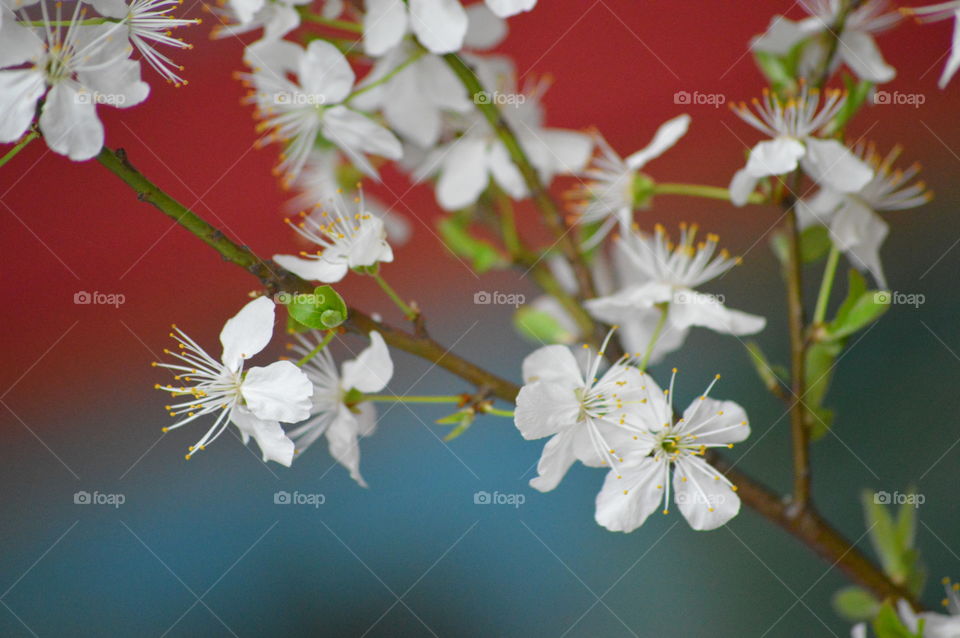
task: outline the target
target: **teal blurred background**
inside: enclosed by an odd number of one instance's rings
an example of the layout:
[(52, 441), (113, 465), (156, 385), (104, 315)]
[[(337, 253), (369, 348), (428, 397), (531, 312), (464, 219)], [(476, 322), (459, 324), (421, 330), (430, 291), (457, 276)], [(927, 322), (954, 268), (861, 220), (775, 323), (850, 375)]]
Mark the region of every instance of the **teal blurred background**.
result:
[[(679, 515), (657, 516), (631, 535), (609, 533), (593, 522), (593, 503), (604, 473), (576, 466), (556, 491), (543, 495), (527, 487), (543, 442), (524, 442), (508, 419), (484, 418), (454, 443), (442, 443), (441, 407), (382, 406), (377, 435), (361, 442), (364, 491), (317, 445), (291, 469), (263, 463), (229, 436), (188, 462), (182, 456), (198, 430), (159, 433), (168, 421), (150, 364), (169, 343), (166, 326), (173, 321), (214, 351), (221, 323), (238, 309), (255, 284), (141, 203), (96, 164), (73, 165), (35, 144), (0, 172), (0, 240), (5, 262), (0, 422), (5, 436), (0, 470), (3, 492), (0, 635), (141, 636), (289, 635), (294, 636), (846, 636), (850, 628), (831, 610), (831, 594), (848, 583), (837, 571), (747, 508), (723, 530), (692, 532)], [(836, 428), (814, 447), (814, 492), (821, 511), (853, 540), (865, 532), (858, 498), (862, 490), (904, 491), (913, 484), (924, 496), (918, 540), (930, 577), (923, 601), (938, 606), (940, 576), (960, 577), (960, 522), (956, 494), (960, 360), (956, 286), (960, 249), (957, 82), (940, 92), (935, 85), (950, 25), (905, 26), (879, 40), (900, 77), (886, 88), (926, 95), (924, 106), (872, 106), (851, 128), (887, 146), (904, 143), (904, 161), (921, 160), (937, 199), (921, 209), (890, 215), (892, 231), (882, 255), (893, 290), (925, 295), (923, 306), (895, 306), (841, 359), (827, 405), (837, 410)], [(545, 100), (551, 125), (581, 128), (594, 124), (625, 154), (645, 144), (658, 124), (682, 110), (671, 98), (677, 90), (700, 90), (748, 100), (762, 84), (745, 52), (748, 39), (789, 4), (643, 3), (612, 1), (543, 6), (514, 20), (502, 51), (515, 56), (521, 71), (555, 78)], [(180, 90), (155, 85), (153, 98), (137, 109), (105, 114), (109, 145), (127, 147), (135, 164), (170, 192), (263, 255), (290, 250), (281, 211), (285, 197), (269, 175), (274, 150), (251, 151), (254, 132), (231, 72), (240, 66), (240, 42), (206, 42), (198, 29), (196, 50), (183, 56), (192, 85)], [(533, 348), (511, 332), (512, 308), (472, 304), (477, 290), (536, 294), (531, 282), (507, 271), (477, 278), (442, 251), (430, 229), (437, 212), (429, 188), (412, 189), (390, 171), (385, 185), (369, 189), (412, 221), (415, 237), (384, 272), (402, 293), (421, 302), (435, 338), (498, 374), (518, 381), (520, 361)], [(724, 375), (713, 395), (743, 403), (751, 417), (753, 436), (730, 453), (744, 470), (782, 492), (789, 488), (789, 428), (782, 406), (765, 393), (737, 339), (694, 331), (685, 348), (652, 371), (660, 380), (678, 366), (678, 404), (696, 396), (717, 371)], [(639, 222), (696, 220), (746, 263), (706, 289), (725, 295), (730, 306), (769, 317), (759, 340), (773, 360), (786, 360), (782, 283), (767, 241), (778, 211), (664, 197)], [(678, 147), (648, 168), (656, 179), (724, 185), (756, 135), (724, 109), (692, 105), (693, 127)], [(392, 393), (458, 393), (465, 384), (399, 352)], [(339, 288), (351, 302), (399, 321), (368, 281), (353, 276)], [(72, 296), (80, 290), (123, 293), (128, 301), (120, 308), (73, 305)], [(120, 507), (73, 504), (77, 491), (124, 495)], [(320, 507), (274, 504), (277, 491), (324, 495)], [(480, 490), (525, 496), (521, 506), (474, 504)], [(342, 356), (364, 344), (350, 335), (334, 348)], [(808, 299), (816, 294), (819, 266), (807, 272)], [(283, 354), (281, 337), (270, 352)]]

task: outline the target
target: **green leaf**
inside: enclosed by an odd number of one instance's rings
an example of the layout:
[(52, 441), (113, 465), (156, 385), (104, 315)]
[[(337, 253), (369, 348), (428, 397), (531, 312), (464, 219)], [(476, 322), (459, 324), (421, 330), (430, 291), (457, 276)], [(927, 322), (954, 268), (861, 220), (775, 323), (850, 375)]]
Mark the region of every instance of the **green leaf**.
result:
[(438, 231), (446, 246), (454, 255), (470, 261), (474, 271), (482, 273), (494, 268), (503, 267), (509, 264), (509, 260), (502, 255), (497, 248), (487, 241), (476, 237), (471, 234), (469, 228), (469, 219), (455, 215), (442, 218), (437, 225)]
[(808, 424), (811, 430), (811, 439), (816, 440), (823, 436), (827, 431), (832, 422), (833, 416), (832, 411), (823, 407), (823, 402), (830, 385), (833, 375), (835, 363), (842, 350), (842, 343), (836, 342), (818, 342), (811, 345), (807, 350), (805, 360), (805, 383), (806, 393), (803, 398), (803, 402), (808, 409)]
[(536, 343), (549, 344), (570, 343), (575, 339), (576, 335), (563, 326), (554, 316), (533, 306), (523, 306), (516, 311), (513, 318), (515, 329), (524, 337)]
[[(820, 259), (829, 251), (831, 244), (828, 230), (822, 226), (811, 226), (800, 233), (800, 258), (802, 263), (813, 263)], [(782, 233), (775, 233), (772, 238), (771, 243), (773, 251), (782, 265), (786, 265), (788, 261), (788, 237)]]
[(755, 51), (754, 56), (756, 64), (774, 90), (778, 93), (795, 86), (795, 82), (788, 58), (761, 51)]
[(867, 290), (862, 275), (851, 269), (848, 294), (838, 311), (834, 319), (827, 324), (825, 334), (827, 339), (840, 340), (864, 328), (878, 319), (888, 310), (890, 302), (890, 293), (886, 291)]
[(850, 622), (866, 621), (874, 618), (879, 612), (882, 603), (869, 592), (858, 586), (848, 586), (834, 593), (832, 602), (836, 612)]
[(284, 293), (278, 299), (287, 306), (290, 317), (301, 324), (310, 328), (322, 330), (335, 328), (346, 320), (348, 312), (346, 304), (340, 295), (329, 285), (316, 287), (313, 293), (301, 294)]
[(454, 429), (445, 436), (443, 440), (447, 442), (451, 441), (463, 434), (473, 423), (476, 417), (476, 411), (471, 407), (469, 407), (437, 420), (436, 423), (443, 425), (455, 425)]
[(879, 557), (885, 573), (895, 582), (899, 584), (905, 583), (908, 575), (904, 563), (904, 547), (901, 545), (896, 526), (888, 508), (881, 501), (890, 499), (890, 494), (885, 492), (872, 492), (866, 489), (862, 494), (862, 501), (867, 525), (872, 545)]
[(922, 630), (918, 633), (911, 632), (901, 621), (898, 614), (890, 602), (884, 602), (873, 622), (873, 628), (878, 638), (922, 638), (923, 634)]
[(782, 385), (762, 350), (757, 342), (751, 340), (744, 344), (757, 373), (761, 380), (768, 389), (772, 390)]

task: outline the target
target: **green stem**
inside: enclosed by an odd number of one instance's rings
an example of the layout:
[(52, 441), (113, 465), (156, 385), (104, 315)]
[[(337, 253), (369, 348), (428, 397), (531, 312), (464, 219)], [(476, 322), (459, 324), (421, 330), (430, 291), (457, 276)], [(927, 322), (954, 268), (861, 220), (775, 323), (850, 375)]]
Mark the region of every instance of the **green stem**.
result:
[(343, 31), (359, 34), (363, 34), (363, 25), (348, 21), (336, 19), (331, 19), (312, 13), (305, 8), (300, 10), (301, 16), (304, 20)]
[(315, 356), (325, 348), (335, 336), (336, 332), (335, 330), (329, 330), (322, 340), (318, 343), (319, 344), (298, 361), (296, 363), (297, 366), (301, 367), (311, 360)]
[(426, 53), (426, 49), (420, 49), (413, 54), (406, 60), (402, 63), (398, 65), (382, 77), (368, 84), (357, 89), (348, 96), (345, 101), (348, 102), (361, 95), (375, 88), (388, 82), (404, 70), (423, 57)]
[(839, 260), (840, 251), (834, 242), (828, 256), (815, 308), (813, 320), (813, 325), (816, 326), (823, 323), (832, 289)]
[(509, 418), (513, 418), (515, 415), (514, 411), (510, 410), (505, 410), (499, 409), (492, 407), (487, 407), (482, 410), (483, 413), (492, 415), (497, 416)]
[(646, 371), (650, 359), (656, 344), (666, 323), (669, 311), (669, 302), (663, 302), (658, 304), (661, 314), (649, 341), (640, 366), (640, 372)]
[[(730, 201), (730, 197), (729, 190), (726, 188), (704, 185), (680, 183), (655, 183), (653, 190), (654, 195), (668, 194), (673, 195), (682, 195)], [(766, 202), (766, 198), (758, 193), (751, 193), (747, 201), (752, 204), (762, 204)]]
[(460, 404), (463, 400), (463, 396), (459, 395), (433, 396), (407, 396), (395, 395), (373, 394), (364, 394), (359, 401), (388, 402), (415, 403), (444, 404)]
[(2, 167), (21, 151), (25, 147), (32, 141), (38, 137), (39, 137), (39, 132), (32, 130), (24, 137), (8, 152), (0, 159), (0, 167)]
[(382, 276), (379, 272), (374, 272), (372, 276), (387, 295), (404, 314), (407, 319), (412, 321), (417, 318), (419, 313), (410, 307), (389, 284)]

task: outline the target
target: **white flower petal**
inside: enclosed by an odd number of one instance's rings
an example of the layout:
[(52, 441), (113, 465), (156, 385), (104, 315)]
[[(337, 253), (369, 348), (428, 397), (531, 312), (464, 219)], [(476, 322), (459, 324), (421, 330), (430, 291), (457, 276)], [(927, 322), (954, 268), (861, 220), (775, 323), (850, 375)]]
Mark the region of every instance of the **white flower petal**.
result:
[(245, 444), (251, 437), (255, 439), (261, 451), (264, 462), (274, 461), (288, 467), (292, 464), (295, 446), (293, 441), (287, 437), (279, 423), (276, 421), (260, 419), (241, 406), (236, 406), (231, 412), (230, 419), (240, 430)]
[(343, 387), (349, 389), (353, 388), (366, 393), (378, 392), (384, 389), (392, 377), (394, 370), (394, 366), (387, 346), (381, 334), (372, 330), (369, 334), (371, 343), (354, 359), (344, 362), (342, 366), (341, 383)]
[(954, 11), (954, 28), (951, 45), (950, 53), (948, 59), (938, 83), (941, 89), (945, 88), (946, 86), (960, 67), (960, 7)]
[(293, 423), (309, 418), (312, 402), (313, 386), (306, 374), (298, 367), (290, 361), (277, 361), (265, 367), (254, 367), (248, 371), (241, 386), (240, 391), (247, 407), (255, 416), (264, 419)]
[(272, 300), (266, 297), (259, 297), (247, 303), (234, 317), (226, 322), (220, 334), (220, 340), (223, 347), (222, 363), (232, 371), (238, 370), (243, 361), (259, 353), (269, 342), (273, 334), (275, 306)]
[(887, 283), (883, 271), (879, 250), (889, 231), (889, 226), (882, 218), (858, 199), (849, 197), (837, 212), (830, 226), (832, 237), (838, 248), (846, 254), (851, 264), (861, 270), (867, 270), (872, 274), (880, 288), (887, 289)]
[(521, 199), (527, 196), (528, 192), (524, 179), (516, 165), (512, 160), (503, 144), (498, 140), (488, 146), (487, 164), (496, 183), (514, 199)]
[(351, 91), (355, 77), (354, 73), (346, 59), (337, 47), (322, 39), (315, 39), (308, 46), (299, 64), (298, 77), (305, 93), (322, 97), (322, 104), (331, 105), (341, 102)]
[(409, 0), (410, 24), (419, 41), (431, 52), (440, 54), (454, 52), (461, 48), (467, 30), (468, 22), (467, 15), (459, 0)]
[(753, 175), (745, 168), (737, 171), (734, 175), (729, 186), (729, 190), (731, 201), (735, 206), (742, 206), (746, 204), (749, 198), (755, 189), (759, 178)]
[(691, 119), (689, 115), (683, 114), (665, 122), (659, 127), (650, 143), (644, 148), (632, 154), (625, 160), (628, 167), (634, 170), (638, 170), (651, 160), (659, 156), (674, 145), (688, 130)]
[(0, 142), (7, 143), (17, 141), (27, 130), (35, 113), (37, 100), (43, 95), (45, 89), (43, 73), (31, 69), (0, 71)]
[(515, 424), (525, 439), (535, 439), (556, 434), (564, 429), (576, 425), (580, 408), (572, 388), (561, 386), (549, 381), (539, 381), (522, 387), (516, 401)]
[(715, 297), (688, 289), (684, 293), (684, 303), (671, 304), (669, 316), (669, 322), (681, 329), (693, 326), (705, 327), (721, 334), (742, 335), (754, 334), (760, 331), (765, 327), (766, 321), (763, 317), (729, 309)]
[(630, 532), (641, 526), (658, 507), (664, 498), (665, 462), (657, 462), (651, 457), (644, 457), (638, 461), (626, 463), (608, 473), (603, 486), (596, 498), (595, 521), (610, 531)]
[(735, 491), (722, 479), (714, 468), (701, 459), (690, 456), (684, 456), (675, 465), (673, 481), (676, 502), (680, 510), (692, 528), (700, 531), (713, 530), (725, 524), (739, 512), (740, 500)]
[(750, 175), (757, 178), (769, 176), (786, 174), (794, 170), (797, 166), (798, 161), (807, 151), (803, 144), (795, 139), (786, 137), (781, 137), (770, 140), (762, 141), (753, 147), (745, 169)]
[(403, 152), (402, 144), (390, 131), (366, 116), (340, 105), (326, 109), (324, 114), (322, 127), (324, 136), (348, 152), (358, 151), (377, 155), (394, 160), (401, 159)]
[(92, 100), (79, 98), (80, 93), (74, 84), (67, 82), (60, 82), (48, 91), (40, 116), (39, 125), (48, 146), (57, 153), (68, 156), (72, 161), (85, 161), (97, 155), (102, 147), (104, 138), (104, 129), (96, 113), (96, 107)]
[(408, 26), (407, 9), (403, 0), (366, 0), (365, 4), (366, 12), (364, 16), (363, 41), (366, 53), (372, 56), (381, 56), (399, 43), (407, 31)]
[(822, 185), (837, 191), (847, 193), (857, 193), (873, 178), (873, 170), (846, 147), (837, 140), (822, 140), (808, 137), (806, 141), (807, 153), (800, 162), (810, 177)]
[(494, 14), (502, 18), (509, 17), (525, 11), (529, 11), (535, 7), (537, 0), (486, 0), (486, 4)]
[(330, 454), (336, 461), (349, 470), (350, 475), (361, 487), (368, 487), (360, 473), (360, 453), (358, 441), (358, 425), (356, 417), (345, 406), (341, 405), (337, 414), (326, 430), (326, 436)]
[(579, 385), (583, 385), (583, 379), (578, 362), (568, 347), (560, 345), (550, 345), (539, 348), (523, 359), (522, 370), (523, 383), (528, 384), (543, 380), (552, 383), (564, 384), (572, 388)]
[(453, 142), (446, 156), (442, 161), (442, 171), (436, 187), (437, 201), (445, 210), (456, 210), (473, 203), (486, 188), (489, 182), (487, 163), (486, 140), (466, 136)]
[(485, 50), (496, 46), (507, 36), (507, 28), (506, 21), (494, 14), (489, 7), (483, 4), (475, 4), (467, 7), (466, 11), (468, 16), (468, 28), (464, 40), (464, 46), (472, 49)]
[(348, 265), (344, 262), (333, 263), (324, 259), (307, 259), (289, 255), (274, 255), (273, 259), (278, 265), (304, 279), (326, 283), (336, 283), (343, 279), (349, 269)]
[(682, 432), (690, 432), (697, 437), (696, 442), (700, 444), (724, 444), (737, 443), (746, 439), (750, 433), (749, 423), (745, 410), (737, 403), (730, 401), (722, 401), (709, 398), (703, 399), (695, 399), (684, 412)]
[(873, 37), (866, 32), (855, 30), (845, 30), (840, 38), (838, 51), (841, 57), (859, 78), (876, 83), (883, 83), (891, 81), (896, 75), (896, 70), (885, 62), (879, 49)]

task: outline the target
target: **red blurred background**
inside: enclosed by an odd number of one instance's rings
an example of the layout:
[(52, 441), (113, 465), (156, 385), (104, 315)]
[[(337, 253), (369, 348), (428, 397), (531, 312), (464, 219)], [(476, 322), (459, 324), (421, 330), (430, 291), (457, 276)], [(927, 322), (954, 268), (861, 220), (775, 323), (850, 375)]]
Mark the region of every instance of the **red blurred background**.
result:
[[(9, 401), (14, 410), (42, 411), (51, 406), (62, 416), (68, 401), (84, 394), (84, 410), (109, 410), (118, 390), (128, 390), (130, 382), (152, 381), (151, 370), (141, 365), (167, 344), (167, 324), (177, 321), (201, 339), (213, 339), (224, 319), (234, 313), (257, 282), (220, 258), (153, 208), (137, 201), (130, 189), (95, 161), (75, 164), (35, 142), (0, 171), (0, 248), (6, 265), (2, 322), (5, 345), (0, 387), (16, 386)], [(533, 12), (510, 19), (510, 36), (498, 49), (515, 58), (522, 81), (549, 73), (554, 81), (544, 100), (550, 125), (580, 129), (595, 126), (624, 154), (645, 145), (659, 123), (683, 111), (694, 116), (691, 131), (674, 150), (647, 167), (658, 180), (724, 185), (758, 135), (724, 108), (674, 104), (674, 93), (681, 90), (724, 94), (729, 101), (752, 97), (763, 85), (747, 48), (750, 37), (763, 31), (771, 16), (790, 6), (788, 2), (739, 3), (612, 0), (561, 3), (544, 0)], [(178, 89), (162, 83), (150, 69), (143, 69), (153, 93), (145, 103), (127, 110), (100, 107), (109, 146), (126, 148), (132, 162), (163, 189), (262, 256), (293, 250), (294, 238), (282, 222), (284, 201), (289, 198), (271, 174), (277, 148), (256, 149), (252, 109), (239, 103), (245, 91), (232, 75), (241, 68), (242, 40), (208, 40), (211, 16), (196, 6), (189, 13), (204, 16), (205, 23), (182, 33), (196, 48), (172, 53), (185, 66), (190, 85)], [(955, 97), (960, 80), (942, 92), (935, 86), (949, 42), (949, 23), (920, 26), (908, 23), (878, 39), (888, 61), (898, 69), (898, 78), (884, 88), (927, 95), (921, 110), (907, 105), (868, 108), (850, 133), (868, 133), (884, 147), (900, 141), (907, 145), (907, 161), (920, 157), (936, 169), (926, 177), (936, 191), (939, 174), (956, 169)], [(443, 316), (447, 291), (475, 282), (471, 272), (443, 252), (431, 228), (438, 211), (430, 186), (410, 187), (403, 177), (388, 168), (385, 184), (367, 187), (413, 225), (413, 237), (385, 272), (402, 294), (419, 299), (431, 317)], [(759, 210), (664, 198), (657, 206), (658, 219), (696, 218), (722, 233), (731, 250), (743, 253), (776, 218)], [(359, 307), (384, 308), (367, 279), (350, 276), (339, 288)], [(77, 291), (123, 293), (127, 301), (120, 309), (72, 304)], [(146, 384), (136, 393), (147, 401), (152, 395)], [(896, 222), (908, 227), (913, 222), (905, 215)]]

